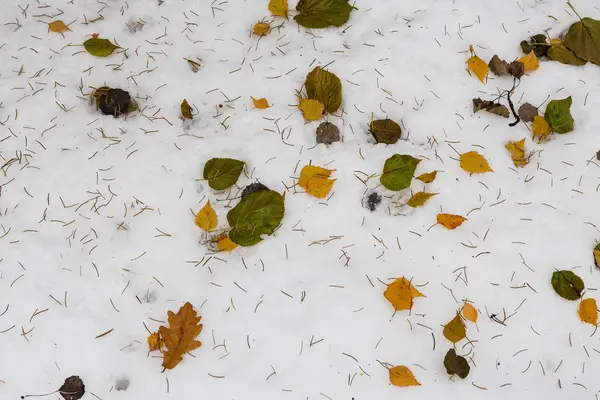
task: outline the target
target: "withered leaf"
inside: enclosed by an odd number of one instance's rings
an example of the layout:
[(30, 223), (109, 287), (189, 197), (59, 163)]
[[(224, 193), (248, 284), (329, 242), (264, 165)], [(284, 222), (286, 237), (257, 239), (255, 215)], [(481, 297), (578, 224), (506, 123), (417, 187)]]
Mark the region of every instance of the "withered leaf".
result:
[[(593, 253), (594, 255), (594, 259), (596, 267), (600, 269), (600, 244), (598, 244), (594, 249)], [(599, 151), (598, 157), (600, 160), (600, 153)]]
[(465, 379), (468, 375), (470, 371), (470, 367), (467, 361), (464, 357), (457, 355), (455, 349), (451, 348), (447, 353), (444, 359), (444, 365), (449, 375), (458, 375), (461, 379)]
[(538, 112), (538, 108), (534, 106), (529, 103), (525, 103), (520, 106), (520, 107), (518, 111), (518, 114), (521, 119), (525, 122), (531, 122), (533, 121), (535, 116), (539, 115)]
[(432, 197), (438, 194), (439, 193), (431, 193), (422, 191), (414, 194), (413, 195), (409, 200), (407, 204), (408, 205), (414, 208), (422, 206)]
[(78, 400), (82, 398), (85, 393), (85, 386), (83, 380), (78, 376), (71, 376), (66, 378), (63, 384), (58, 391), (62, 397), (66, 400)]
[(416, 179), (420, 180), (425, 183), (429, 183), (433, 182), (436, 178), (437, 174), (438, 171), (433, 171), (433, 172), (421, 174)]
[(525, 71), (525, 67), (523, 63), (518, 61), (514, 61), (509, 63), (499, 58), (498, 55), (494, 55), (489, 63), (489, 70), (497, 76), (501, 76), (510, 75), (518, 79), (519, 79), (523, 76)]
[(500, 103), (496, 103), (489, 101), (483, 100), (479, 98), (475, 98), (477, 99), (473, 99), (473, 108), (475, 113), (481, 110), (484, 110), (490, 113), (495, 114), (501, 116), (505, 118), (509, 118), (510, 114), (508, 108)]
[(193, 113), (192, 115), (193, 110), (191, 106), (189, 104), (185, 98), (181, 103), (180, 107), (183, 118), (188, 119), (193, 119)]
[(148, 336), (147, 340), (150, 352), (151, 351), (156, 351), (161, 349), (163, 345), (163, 342), (158, 332), (155, 332)]
[(182, 361), (184, 354), (200, 347), (202, 343), (194, 339), (202, 332), (203, 325), (199, 323), (201, 319), (197, 314), (190, 303), (186, 302), (176, 314), (168, 310), (168, 317), (169, 327), (159, 326), (159, 333), (164, 342), (163, 361), (162, 366), (166, 369), (172, 369)]
[(322, 143), (328, 145), (332, 144), (332, 143), (340, 141), (340, 132), (338, 127), (334, 124), (330, 122), (322, 122), (318, 127), (316, 131), (316, 143)]
[(399, 125), (394, 121), (390, 119), (384, 119), (382, 120), (373, 120), (370, 124), (369, 131), (373, 136), (376, 139), (377, 143), (392, 144), (396, 143), (400, 139), (401, 135), (401, 129)]

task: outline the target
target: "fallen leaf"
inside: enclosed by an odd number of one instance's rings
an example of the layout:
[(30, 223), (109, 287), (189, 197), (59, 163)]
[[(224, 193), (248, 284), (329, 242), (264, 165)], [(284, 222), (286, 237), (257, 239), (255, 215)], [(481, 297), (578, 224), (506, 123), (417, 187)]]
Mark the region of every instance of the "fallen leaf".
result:
[(209, 186), (213, 189), (218, 190), (224, 190), (230, 187), (236, 183), (244, 167), (245, 162), (228, 158), (211, 158), (205, 165), (203, 172), (203, 178), (208, 181)]
[(381, 120), (375, 120), (370, 123), (369, 131), (374, 137), (378, 143), (390, 144), (394, 144), (400, 139), (401, 135), (401, 129), (399, 125), (394, 121), (390, 119), (385, 119)]
[(420, 180), (425, 183), (430, 183), (434, 181), (437, 175), (437, 171), (433, 171), (433, 172), (421, 174), (416, 179)]
[(550, 126), (544, 117), (540, 116), (535, 116), (533, 120), (532, 129), (533, 135), (533, 139), (542, 138), (550, 133), (551, 128)]
[(66, 400), (79, 400), (84, 396), (85, 392), (85, 386), (83, 380), (78, 376), (71, 376), (66, 378), (64, 382), (61, 386), (58, 391), (62, 397)]
[(466, 327), (459, 314), (457, 313), (455, 317), (447, 324), (445, 325), (443, 330), (443, 334), (447, 339), (453, 343), (457, 343), (458, 342), (466, 337)]
[(469, 46), (469, 50), (472, 56), (468, 59), (467, 63), (469, 70), (474, 73), (477, 78), (483, 83), (485, 83), (485, 78), (487, 74), (489, 69), (488, 64), (476, 55), (473, 50), (473, 46)]
[(388, 189), (394, 191), (399, 191), (409, 187), (413, 177), (415, 169), (421, 160), (408, 155), (393, 154), (393, 156), (387, 159), (384, 165), (383, 173), (380, 178), (381, 184)]
[(404, 366), (395, 366), (389, 370), (390, 383), (395, 386), (401, 387), (422, 386), (416, 379), (414, 375), (410, 369)]
[(217, 247), (219, 251), (230, 251), (234, 250), (237, 246), (237, 244), (230, 239), (228, 235), (225, 234), (223, 238), (222, 236), (217, 242)]
[(330, 122), (322, 122), (318, 127), (316, 131), (316, 143), (322, 143), (328, 145), (332, 144), (332, 143), (340, 141), (340, 131), (338, 127), (334, 124)]
[(251, 97), (252, 100), (255, 108), (258, 109), (265, 109), (270, 107), (270, 106), (266, 98), (255, 99), (254, 97)]
[(408, 205), (414, 208), (422, 206), (432, 197), (438, 194), (439, 193), (430, 193), (422, 191), (414, 194), (413, 195), (409, 200), (407, 204)]
[(459, 215), (447, 214), (443, 213), (437, 215), (437, 222), (447, 228), (452, 230), (456, 228), (462, 224), (463, 222), (467, 220), (467, 219)]
[(384, 292), (384, 296), (393, 306), (396, 311), (412, 309), (413, 303), (413, 299), (419, 297), (424, 297), (424, 295), (415, 288), (410, 281), (403, 277), (397, 279), (388, 286)]
[(288, 1), (286, 0), (270, 0), (268, 7), (269, 11), (274, 15), (282, 17), (286, 19), (290, 19), (288, 17)]
[(552, 39), (550, 48), (547, 51), (547, 56), (553, 60), (564, 64), (571, 65), (580, 66), (584, 65), (588, 62), (581, 59), (572, 51), (565, 46), (562, 39)]
[[(593, 252), (595, 261), (596, 267), (600, 269), (600, 244), (598, 244), (595, 248)], [(600, 152), (599, 153), (600, 155)]]
[(269, 190), (268, 187), (263, 184), (259, 182), (253, 182), (245, 187), (242, 192), (241, 195), (242, 198), (249, 194), (262, 190)]
[(581, 278), (571, 271), (566, 270), (554, 271), (551, 279), (551, 283), (553, 288), (557, 294), (565, 299), (573, 301), (579, 299), (585, 287), (584, 283)]
[(458, 375), (461, 379), (465, 379), (468, 375), (470, 371), (470, 366), (465, 358), (456, 354), (455, 349), (451, 348), (453, 349), (449, 349), (444, 359), (444, 365), (448, 374), (451, 375)]
[(518, 79), (520, 79), (524, 74), (525, 68), (522, 62), (516, 61), (509, 63), (501, 59), (495, 54), (490, 61), (488, 65), (490, 71), (496, 75), (501, 76), (510, 75)]
[(334, 74), (319, 67), (315, 67), (307, 76), (305, 82), (305, 86), (308, 98), (311, 99), (320, 101), (325, 106), (325, 110), (330, 113), (333, 113), (338, 110), (342, 102), (342, 85), (340, 79)]
[(116, 118), (123, 114), (125, 114), (137, 110), (137, 105), (128, 92), (118, 88), (101, 87), (93, 91), (92, 96), (96, 101), (96, 105), (104, 115), (111, 115)]
[(164, 342), (163, 359), (162, 367), (166, 369), (173, 369), (183, 358), (184, 354), (200, 347), (202, 343), (194, 339), (199, 335), (202, 330), (203, 325), (199, 323), (201, 319), (197, 314), (190, 303), (186, 302), (176, 314), (168, 310), (168, 317), (169, 327), (159, 326), (159, 333)]
[(270, 32), (271, 28), (269, 24), (268, 23), (264, 23), (260, 22), (262, 23), (256, 23), (253, 28), (253, 33), (256, 35), (261, 36), (265, 36)]
[(318, 198), (325, 198), (332, 188), (335, 181), (334, 179), (328, 179), (332, 172), (332, 170), (328, 170), (323, 168), (311, 165), (307, 165), (302, 169), (298, 183), (298, 185), (306, 190), (306, 192)]
[(229, 235), (230, 239), (235, 243), (241, 246), (252, 246), (262, 241), (262, 235), (271, 235), (278, 228), (285, 213), (284, 196), (272, 190), (261, 190), (245, 195), (236, 206), (228, 212), (227, 216), (228, 222), (231, 228)]
[(192, 115), (193, 110), (191, 106), (189, 104), (185, 98), (181, 103), (180, 107), (183, 118), (188, 119), (193, 119), (193, 113)]
[(505, 145), (506, 149), (510, 152), (513, 162), (516, 167), (523, 167), (529, 163), (529, 158), (525, 152), (525, 138), (515, 142), (510, 142)]
[(518, 114), (521, 119), (525, 122), (531, 122), (533, 121), (535, 116), (538, 116), (538, 108), (534, 106), (529, 103), (525, 103), (520, 106), (520, 107), (518, 111)]
[(572, 102), (571, 96), (568, 97), (560, 100), (553, 100), (548, 103), (544, 116), (544, 117), (552, 129), (552, 131), (561, 134), (567, 133), (574, 130), (574, 120), (571, 114), (570, 109)]
[(309, 121), (313, 121), (321, 119), (323, 117), (323, 113), (325, 108), (323, 103), (317, 100), (304, 98), (299, 98), (299, 103), (298, 108), (303, 112), (303, 116), (305, 120)]
[(196, 225), (207, 232), (215, 228), (216, 228), (218, 221), (216, 213), (210, 204), (208, 200), (204, 207), (196, 214), (195, 221)]
[(533, 50), (531, 52), (526, 55), (521, 57), (518, 61), (524, 64), (524, 70), (527, 72), (537, 70), (539, 67), (539, 60), (536, 56)]
[(528, 54), (533, 50), (537, 57), (545, 57), (549, 47), (547, 42), (547, 38), (545, 34), (537, 34), (530, 37), (530, 41), (522, 41), (520, 44), (522, 50), (524, 54)]
[[(193, 73), (197, 73), (200, 69), (201, 68), (201, 64), (199, 62), (186, 58), (183, 59), (186, 60), (191, 69), (192, 69)], [(199, 59), (198, 59), (199, 61), (201, 60)]]
[(61, 20), (57, 20), (48, 24), (49, 30), (53, 32), (60, 33), (64, 32), (65, 31), (70, 31), (69, 27)]
[(510, 114), (508, 108), (500, 103), (496, 103), (489, 101), (483, 100), (479, 98), (475, 98), (477, 99), (473, 99), (473, 108), (475, 113), (483, 109), (488, 112), (494, 114), (501, 116), (505, 118), (509, 118)]
[(478, 318), (478, 313), (476, 309), (471, 303), (465, 302), (464, 303), (462, 311), (464, 318), (469, 321), (476, 323)]
[(330, 26), (340, 27), (347, 22), (354, 7), (349, 4), (349, 0), (300, 0), (295, 9), (299, 12), (294, 18), (298, 24), (304, 27), (313, 29), (326, 28)]
[(482, 155), (475, 151), (471, 151), (460, 155), (460, 167), (464, 170), (470, 173), (480, 173), (493, 172), (486, 159)]
[[(590, 18), (580, 18), (580, 21), (572, 24), (565, 36), (564, 42), (565, 46), (576, 54), (576, 56), (583, 60), (589, 61), (600, 66), (600, 21)], [(579, 16), (569, 1), (568, 4), (573, 10)]]
[(100, 57), (106, 57), (110, 55), (119, 47), (111, 43), (108, 39), (104, 39), (96, 37), (92, 37), (84, 42), (83, 44), (87, 52), (95, 56)]
[(154, 351), (159, 350), (163, 347), (163, 342), (158, 332), (155, 332), (148, 336), (147, 340), (149, 348), (150, 351)]
[(596, 301), (594, 298), (588, 298), (581, 301), (578, 312), (580, 318), (582, 322), (587, 323), (594, 325), (597, 325), (598, 319), (598, 313)]
[(302, 168), (298, 182), (298, 186), (305, 189), (308, 187), (308, 183), (311, 178), (318, 177), (325, 178), (329, 178), (333, 170), (329, 170), (318, 166), (312, 165), (307, 165)]

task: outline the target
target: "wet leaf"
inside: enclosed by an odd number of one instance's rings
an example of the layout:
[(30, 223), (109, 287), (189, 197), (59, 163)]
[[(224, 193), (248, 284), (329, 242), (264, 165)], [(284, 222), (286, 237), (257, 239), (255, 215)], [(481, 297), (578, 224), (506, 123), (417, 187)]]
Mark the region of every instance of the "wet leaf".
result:
[(424, 295), (415, 288), (411, 283), (411, 282), (404, 277), (397, 279), (387, 287), (384, 292), (384, 296), (393, 306), (396, 311), (412, 309), (413, 303), (413, 299), (419, 297), (424, 297)]
[(521, 57), (518, 61), (524, 64), (524, 71), (527, 72), (537, 70), (539, 67), (539, 61), (535, 54), (533, 50), (531, 52), (526, 55)]
[(547, 105), (544, 117), (552, 129), (552, 131), (561, 134), (567, 133), (574, 130), (574, 120), (571, 114), (570, 109), (572, 103), (572, 99), (570, 96), (560, 100), (552, 100)]
[(303, 112), (303, 116), (305, 120), (310, 121), (320, 120), (323, 116), (324, 110), (325, 108), (323, 103), (317, 100), (304, 98), (299, 98), (299, 103), (298, 108)]
[(534, 106), (529, 103), (525, 103), (520, 106), (520, 107), (518, 111), (518, 114), (521, 119), (525, 122), (531, 122), (533, 121), (535, 116), (538, 116), (538, 108)]
[(409, 187), (413, 177), (415, 169), (421, 160), (408, 155), (393, 154), (393, 156), (387, 159), (384, 166), (383, 173), (380, 178), (381, 184), (388, 189), (394, 191), (399, 191)]
[(532, 129), (534, 139), (540, 138), (544, 137), (550, 133), (551, 128), (545, 118), (541, 116), (535, 116), (533, 120)]
[(451, 348), (453, 349), (449, 349), (444, 359), (444, 365), (448, 374), (451, 375), (458, 375), (461, 379), (465, 379), (468, 375), (470, 371), (470, 366), (465, 358), (456, 354), (455, 349)]
[(471, 303), (465, 302), (464, 303), (462, 311), (462, 312), (465, 319), (474, 323), (476, 323), (478, 318), (478, 313), (476, 309)]
[(483, 83), (485, 83), (485, 78), (487, 74), (489, 69), (488, 64), (476, 55), (473, 50), (471, 45), (469, 49), (471, 56), (467, 61), (467, 65), (470, 71)]
[(237, 246), (237, 244), (230, 239), (228, 235), (224, 234), (217, 242), (217, 247), (219, 251), (230, 251), (234, 250)]
[(475, 98), (477, 99), (473, 99), (473, 108), (475, 113), (481, 110), (484, 110), (490, 113), (495, 114), (501, 116), (505, 118), (509, 118), (510, 114), (508, 108), (500, 103), (496, 103), (489, 101), (483, 100), (479, 98)]
[(306, 190), (306, 192), (318, 198), (326, 198), (332, 188), (335, 181), (334, 179), (328, 179), (332, 171), (319, 167), (311, 165), (308, 165), (302, 168), (298, 185)]
[(182, 116), (186, 119), (193, 119), (193, 113), (192, 115), (193, 110), (191, 106), (189, 104), (186, 99), (184, 99), (180, 106)]
[(230, 187), (236, 183), (244, 167), (244, 162), (238, 160), (227, 158), (211, 158), (205, 165), (203, 172), (203, 178), (207, 180), (210, 187), (216, 190), (224, 190)]
[(279, 226), (284, 215), (285, 210), (284, 201), (284, 196), (272, 190), (261, 190), (244, 196), (236, 206), (228, 212), (227, 217), (229, 224), (232, 228), (229, 234), (230, 239), (237, 244), (243, 246), (252, 246), (262, 241), (262, 235), (271, 235)]
[(393, 144), (399, 140), (401, 136), (401, 129), (399, 125), (394, 121), (390, 119), (384, 119), (382, 120), (375, 120), (370, 123), (369, 131), (374, 137), (378, 143)]
[(565, 299), (573, 301), (579, 299), (585, 287), (584, 283), (581, 278), (571, 271), (565, 270), (555, 271), (552, 276), (551, 283), (556, 293)]
[(87, 52), (95, 56), (100, 57), (106, 57), (110, 55), (119, 47), (111, 43), (108, 39), (104, 39), (96, 37), (92, 37), (84, 42), (84, 46)]
[(163, 359), (162, 367), (166, 369), (172, 369), (182, 361), (184, 354), (200, 347), (202, 343), (194, 339), (202, 332), (203, 325), (199, 323), (201, 319), (197, 314), (190, 303), (186, 302), (176, 314), (168, 310), (168, 317), (169, 327), (159, 326), (159, 332), (160, 336), (164, 342)]
[(583, 60), (589, 61), (600, 66), (600, 21), (590, 18), (582, 18), (581, 20), (571, 25), (564, 39), (564, 45), (569, 49), (574, 52), (576, 56)]
[(79, 400), (84, 396), (85, 392), (85, 386), (83, 380), (78, 376), (71, 376), (66, 378), (63, 384), (58, 391), (62, 397), (66, 400)]
[(600, 244), (598, 244), (595, 248), (593, 252), (594, 256), (594, 259), (596, 267), (600, 269)]
[(264, 23), (260, 22), (262, 23), (256, 23), (253, 28), (253, 34), (260, 36), (265, 36), (270, 32), (271, 28), (269, 24), (268, 23)]
[(592, 298), (588, 298), (581, 301), (578, 312), (580, 318), (582, 322), (594, 325), (597, 325), (598, 319), (598, 312), (597, 307), (596, 300)]
[(270, 0), (268, 6), (269, 11), (274, 15), (282, 17), (286, 19), (290, 19), (288, 17), (288, 1), (286, 0)]
[(70, 31), (69, 27), (61, 20), (57, 20), (48, 24), (49, 30), (53, 32), (60, 33), (64, 32), (65, 31)]
[(523, 167), (529, 163), (529, 158), (525, 152), (525, 138), (515, 142), (510, 142), (505, 145), (506, 149), (510, 152), (513, 162), (516, 167)]
[(407, 205), (414, 208), (422, 206), (432, 197), (438, 194), (439, 193), (430, 193), (422, 191), (423, 192), (418, 192), (414, 194), (413, 195), (409, 200), (407, 204)]
[(265, 109), (270, 107), (270, 106), (266, 98), (255, 99), (254, 97), (251, 97), (253, 104), (256, 109)]
[(420, 180), (425, 183), (430, 183), (434, 181), (437, 175), (437, 171), (433, 171), (433, 172), (421, 174), (416, 179)]
[(458, 342), (466, 337), (466, 327), (464, 323), (459, 314), (456, 315), (449, 323), (445, 325), (443, 330), (443, 334), (447, 339), (453, 343), (457, 343)]
[(588, 61), (583, 60), (577, 56), (574, 52), (570, 50), (566, 47), (561, 39), (552, 39), (550, 47), (547, 52), (548, 57), (555, 61), (565, 64), (570, 65), (580, 66), (585, 65)]
[(475, 151), (471, 151), (460, 155), (460, 167), (464, 170), (470, 173), (480, 173), (493, 172), (486, 159), (482, 155)]
[(404, 366), (395, 366), (389, 370), (390, 383), (395, 386), (401, 387), (422, 386), (416, 379), (414, 375), (410, 369)]
[(456, 228), (462, 224), (463, 222), (467, 220), (467, 219), (459, 215), (447, 214), (442, 213), (437, 215), (437, 222), (447, 228), (452, 230)]
[(147, 340), (150, 352), (151, 351), (156, 351), (161, 349), (163, 345), (163, 342), (158, 332), (155, 332), (148, 336)]
[(334, 74), (319, 67), (315, 67), (307, 76), (305, 84), (308, 99), (318, 100), (325, 106), (325, 110), (330, 113), (333, 113), (338, 110), (342, 102), (342, 85), (340, 79)]
[(316, 143), (322, 143), (328, 145), (332, 144), (332, 143), (340, 141), (340, 132), (337, 126), (330, 122), (322, 122), (318, 127), (316, 131)]
[(354, 7), (349, 4), (349, 0), (300, 0), (295, 9), (299, 12), (294, 18), (300, 26), (313, 29), (325, 28), (331, 26), (339, 27), (343, 25), (347, 22)]
[(196, 225), (207, 232), (215, 228), (216, 228), (218, 222), (217, 215), (208, 200), (204, 207), (196, 214), (195, 221)]

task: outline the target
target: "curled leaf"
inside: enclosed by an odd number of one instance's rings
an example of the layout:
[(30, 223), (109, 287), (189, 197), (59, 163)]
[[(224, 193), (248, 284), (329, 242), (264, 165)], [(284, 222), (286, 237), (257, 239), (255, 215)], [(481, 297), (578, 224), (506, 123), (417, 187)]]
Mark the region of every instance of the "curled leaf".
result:
[(195, 220), (196, 225), (207, 232), (215, 228), (216, 228), (218, 221), (216, 213), (210, 204), (209, 200), (205, 205), (197, 214)]
[(484, 110), (490, 113), (495, 114), (501, 116), (505, 118), (509, 118), (510, 114), (508, 108), (500, 103), (496, 103), (489, 101), (483, 100), (479, 98), (475, 98), (477, 99), (473, 99), (473, 108), (475, 113), (481, 110)]
[(326, 198), (332, 188), (335, 181), (334, 179), (328, 179), (332, 171), (319, 167), (311, 165), (308, 165), (302, 168), (298, 185), (306, 190), (306, 192), (318, 198)]
[(433, 172), (421, 174), (415, 179), (417, 179), (425, 183), (430, 183), (434, 181), (437, 175), (437, 172), (439, 171), (433, 171)]
[(403, 277), (397, 279), (387, 287), (384, 292), (384, 296), (394, 307), (396, 311), (412, 309), (413, 303), (413, 299), (419, 297), (424, 297), (424, 295), (415, 288), (410, 281)]
[(596, 300), (593, 298), (588, 298), (581, 301), (578, 312), (580, 318), (582, 322), (594, 325), (597, 325), (598, 319), (598, 313)]
[(432, 197), (438, 194), (439, 193), (431, 193), (422, 191), (414, 194), (413, 195), (409, 200), (407, 204), (408, 205), (414, 208), (422, 206)]
[(421, 386), (410, 369), (404, 366), (395, 366), (389, 370), (390, 383), (395, 386), (402, 387), (417, 386)]
[(456, 343), (466, 337), (466, 327), (459, 314), (456, 315), (449, 323), (445, 325), (443, 330), (443, 334), (447, 339), (453, 343)]
[(255, 108), (258, 109), (265, 109), (270, 107), (270, 106), (266, 98), (263, 98), (257, 99), (253, 97), (251, 97), (252, 100)]
[(158, 332), (155, 332), (148, 336), (147, 340), (150, 352), (151, 351), (153, 351), (160, 350), (163, 345), (163, 342)]
[(463, 222), (467, 220), (467, 219), (459, 215), (447, 214), (442, 213), (437, 215), (437, 222), (447, 228), (452, 230), (456, 228), (462, 224)]
[(184, 99), (180, 106), (182, 116), (186, 119), (193, 119), (193, 115), (192, 113), (193, 109), (192, 108), (189, 104), (186, 99)]
[(323, 115), (324, 109), (325, 109), (324, 104), (317, 100), (304, 98), (299, 98), (299, 103), (298, 107), (303, 113), (303, 117), (308, 121), (313, 121), (321, 119)]
[(465, 379), (468, 375), (470, 371), (470, 367), (467, 361), (464, 357), (457, 355), (455, 349), (451, 348), (453, 349), (449, 349), (444, 359), (444, 365), (449, 375), (458, 375), (461, 379)]
[(256, 23), (253, 28), (253, 33), (256, 35), (261, 36), (265, 36), (270, 32), (271, 28), (269, 24), (268, 23), (264, 23), (260, 22), (262, 23)]
[(525, 152), (525, 139), (514, 142), (510, 142), (505, 145), (506, 149), (510, 152), (513, 162), (516, 167), (523, 167), (529, 163), (529, 158)]
[(57, 20), (48, 24), (49, 30), (53, 32), (60, 33), (70, 30), (68, 26), (61, 20)]
[(471, 151), (460, 155), (460, 165), (462, 169), (470, 173), (480, 173), (493, 172), (488, 162), (482, 155), (475, 151)]

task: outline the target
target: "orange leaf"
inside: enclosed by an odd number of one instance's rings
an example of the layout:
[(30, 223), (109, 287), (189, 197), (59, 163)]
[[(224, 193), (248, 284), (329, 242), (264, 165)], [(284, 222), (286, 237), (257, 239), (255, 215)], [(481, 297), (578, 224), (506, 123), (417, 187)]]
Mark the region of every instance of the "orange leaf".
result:
[(270, 32), (271, 28), (269, 24), (267, 23), (258, 23), (254, 25), (253, 29), (253, 33), (260, 36), (265, 36)]
[(533, 122), (532, 126), (533, 136), (534, 139), (538, 138), (542, 138), (549, 134), (551, 128), (550, 126), (544, 117), (540, 116), (535, 116)]
[(298, 185), (302, 188), (307, 189), (309, 180), (314, 177), (329, 178), (333, 170), (329, 170), (324, 168), (312, 165), (305, 165), (302, 169), (299, 180), (298, 181)]
[(464, 318), (468, 320), (469, 321), (476, 323), (478, 318), (478, 313), (474, 306), (470, 303), (466, 302), (464, 302), (463, 310), (462, 310)]
[(160, 326), (159, 331), (160, 336), (163, 340), (166, 348), (163, 352), (163, 361), (162, 366), (167, 369), (172, 369), (183, 359), (183, 355), (188, 352), (200, 347), (202, 343), (195, 340), (202, 330), (203, 325), (199, 323), (201, 319), (197, 314), (190, 303), (186, 302), (175, 315), (172, 311), (168, 311), (168, 317), (169, 327)]
[(60, 33), (64, 32), (65, 31), (70, 31), (69, 27), (61, 20), (57, 20), (48, 24), (49, 30), (53, 32)]
[(218, 246), (219, 251), (230, 251), (234, 250), (237, 246), (237, 244), (230, 239), (226, 234), (225, 237), (219, 239), (217, 243), (217, 248)]
[(437, 222), (447, 228), (452, 230), (456, 228), (462, 224), (463, 222), (467, 220), (467, 219), (459, 215), (447, 214), (438, 214), (437, 217)]
[(470, 173), (480, 173), (493, 172), (488, 162), (482, 155), (475, 151), (471, 151), (460, 155), (460, 165), (462, 169)]
[(533, 50), (530, 53), (518, 59), (518, 61), (524, 64), (524, 69), (526, 72), (529, 71), (533, 71), (538, 69), (539, 67), (539, 61), (535, 54)]
[(404, 366), (397, 366), (389, 369), (389, 376), (391, 384), (397, 386), (402, 387), (417, 386), (421, 386), (410, 369)]
[(158, 332), (155, 332), (148, 336), (147, 340), (149, 347), (150, 351), (153, 351), (160, 350), (163, 345), (163, 342)]
[(266, 98), (255, 99), (254, 97), (251, 97), (255, 108), (260, 109), (265, 109), (270, 107), (270, 106)]
[(422, 191), (414, 194), (413, 195), (409, 200), (407, 204), (408, 205), (413, 208), (422, 206), (432, 197), (438, 194), (439, 193), (431, 193)]
[(419, 297), (424, 297), (424, 295), (415, 288), (411, 283), (411, 282), (404, 277), (396, 279), (390, 286), (389, 284), (384, 292), (384, 296), (394, 307), (395, 311), (406, 310), (410, 310), (413, 305), (413, 299)]
[(306, 190), (306, 192), (318, 198), (323, 198), (327, 197), (333, 186), (335, 179), (331, 179), (319, 177), (314, 177), (309, 179)]
[(443, 334), (447, 339), (453, 343), (456, 343), (466, 337), (466, 327), (459, 314), (456, 315), (449, 323), (445, 325), (443, 330)]
[(94, 33), (90, 36), (93, 38), (98, 38), (99, 37), (99, 33)]
[(469, 49), (471, 56), (468, 60), (467, 63), (469, 70), (474, 73), (481, 82), (484, 83), (486, 82), (484, 80), (488, 72), (489, 68), (488, 64), (476, 55), (475, 54), (471, 45)]
[(299, 98), (299, 103), (298, 107), (303, 113), (304, 118), (308, 121), (313, 121), (318, 120), (322, 118), (325, 107), (323, 103), (318, 100), (303, 98)]
[(434, 181), (436, 177), (437, 173), (437, 171), (432, 171), (434, 172), (426, 173), (422, 174), (416, 178), (416, 179), (420, 180), (425, 183), (430, 183)]
[(213, 229), (217, 226), (218, 221), (216, 213), (210, 204), (209, 200), (205, 205), (197, 214), (195, 220), (196, 225), (205, 231), (209, 231)]
[(598, 314), (596, 300), (592, 298), (588, 298), (581, 301), (579, 307), (579, 311), (578, 309), (579, 316), (582, 322), (588, 323), (593, 325), (597, 325), (598, 319)]
[(282, 18), (288, 19), (288, 1), (286, 0), (270, 0), (269, 5), (268, 3), (268, 8), (271, 13), (277, 16), (284, 17)]

